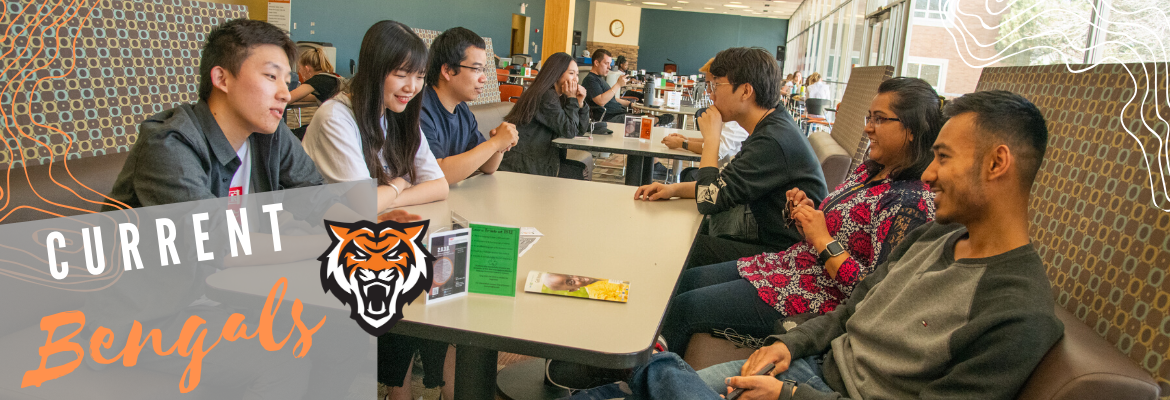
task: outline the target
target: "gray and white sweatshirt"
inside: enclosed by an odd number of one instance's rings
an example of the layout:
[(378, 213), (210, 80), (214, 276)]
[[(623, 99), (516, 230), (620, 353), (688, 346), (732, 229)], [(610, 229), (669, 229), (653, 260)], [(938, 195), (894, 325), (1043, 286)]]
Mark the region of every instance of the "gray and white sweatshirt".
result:
[(858, 285), (848, 301), (828, 314), (810, 320), (785, 334), (769, 337), (769, 342), (780, 341), (786, 344), (795, 359), (827, 352), (823, 367), (824, 381), (838, 393), (826, 393), (808, 389), (795, 391), (795, 399), (909, 399), (1012, 399), (1048, 350), (1063, 334), (1063, 326), (1054, 314), (1051, 288), (1040, 257), (1030, 244), (989, 258), (954, 260), (954, 244), (968, 233), (960, 224), (942, 225), (931, 222), (912, 232), (879, 267)]

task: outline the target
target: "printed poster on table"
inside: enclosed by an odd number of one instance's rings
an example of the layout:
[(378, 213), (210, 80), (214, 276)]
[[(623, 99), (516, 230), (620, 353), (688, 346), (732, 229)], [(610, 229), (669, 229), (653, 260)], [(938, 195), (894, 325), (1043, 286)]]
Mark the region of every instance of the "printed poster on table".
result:
[(427, 294), (427, 303), (435, 302), (450, 299), (467, 293), (470, 246), (470, 229), (459, 229), (432, 234), (430, 240), (430, 251), (435, 258), (433, 266), (433, 283)]
[(515, 297), (517, 274), (518, 250), (520, 234), (520, 228), (471, 223), (469, 282), (469, 292), (505, 296)]

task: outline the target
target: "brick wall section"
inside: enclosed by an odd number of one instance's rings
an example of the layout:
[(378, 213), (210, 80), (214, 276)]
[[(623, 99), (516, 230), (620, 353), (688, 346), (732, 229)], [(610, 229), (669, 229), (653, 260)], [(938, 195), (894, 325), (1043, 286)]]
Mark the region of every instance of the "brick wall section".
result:
[[(978, 65), (996, 56), (995, 46), (981, 47), (975, 43), (994, 43), (998, 34), (998, 29), (983, 29), (981, 24), (998, 25), (1003, 15), (990, 15), (981, 2), (958, 2), (959, 9), (955, 14), (955, 24), (967, 27), (968, 33), (959, 32), (957, 28), (952, 28), (954, 32), (948, 32), (946, 28), (926, 25), (914, 25), (909, 43), (909, 56), (948, 59), (948, 64), (944, 92), (949, 93), (967, 93), (974, 92), (983, 68), (972, 68), (967, 62)], [(967, 61), (960, 55), (959, 51), (963, 52)], [(963, 36), (967, 36), (967, 43), (963, 42)], [(998, 66), (998, 63), (990, 66)]]
[(635, 46), (591, 41), (586, 41), (586, 48), (590, 54), (598, 48), (602, 48), (607, 50), (612, 54), (615, 59), (619, 56), (624, 55), (628, 61), (628, 69), (637, 69), (638, 53), (639, 47)]

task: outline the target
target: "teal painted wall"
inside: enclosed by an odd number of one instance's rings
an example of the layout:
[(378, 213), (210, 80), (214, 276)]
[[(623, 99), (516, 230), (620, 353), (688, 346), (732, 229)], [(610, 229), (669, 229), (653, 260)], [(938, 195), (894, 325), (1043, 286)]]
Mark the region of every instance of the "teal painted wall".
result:
[[(528, 3), (525, 16), (532, 18), (529, 41), (541, 46), (543, 41), (544, 0), (347, 0), (343, 2), (320, 0), (297, 0), (293, 3), (291, 19), (298, 27), (290, 33), (294, 41), (310, 41), (331, 42), (337, 49), (337, 73), (350, 77), (349, 60), (353, 59), (356, 63), (361, 41), (367, 29), (378, 21), (389, 19), (404, 23), (410, 27), (442, 31), (454, 27), (463, 26), (484, 37), (491, 37), (498, 56), (507, 58), (510, 46), (512, 13), (519, 14), (521, 2)], [(539, 54), (535, 54), (533, 59), (539, 59)], [(538, 28), (542, 33), (535, 33)]]
[[(575, 57), (579, 57), (584, 49), (588, 39), (588, 25), (590, 6), (590, 0), (574, 0), (575, 3), (573, 31), (581, 31), (582, 37), (579, 46), (576, 46), (576, 54), (571, 55)], [(570, 35), (570, 41), (573, 39)]]
[(733, 47), (761, 47), (774, 55), (777, 46), (783, 45), (787, 36), (788, 20), (716, 14), (661, 10), (642, 8), (639, 40), (639, 68), (649, 71), (661, 71), (668, 58), (673, 60), (678, 66), (679, 74), (698, 74), (698, 69), (720, 51)]

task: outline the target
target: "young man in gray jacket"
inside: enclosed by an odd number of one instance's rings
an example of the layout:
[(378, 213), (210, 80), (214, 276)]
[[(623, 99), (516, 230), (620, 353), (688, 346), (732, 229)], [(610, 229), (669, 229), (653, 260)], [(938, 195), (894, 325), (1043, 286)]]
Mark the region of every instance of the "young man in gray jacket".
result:
[[(936, 195), (937, 220), (918, 229), (894, 250), (889, 259), (859, 284), (848, 301), (826, 315), (814, 318), (786, 333), (767, 338), (769, 345), (755, 352), (748, 360), (721, 364), (696, 373), (672, 353), (660, 353), (630, 378), (631, 398), (682, 399), (715, 399), (735, 388), (745, 389), (740, 399), (951, 398), (1012, 399), (1047, 351), (1062, 336), (1063, 326), (1054, 315), (1050, 284), (1041, 259), (1029, 241), (1027, 212), (1030, 189), (1046, 151), (1047, 131), (1043, 116), (1034, 105), (1018, 95), (1000, 90), (965, 95), (946, 106), (947, 121), (934, 145), (935, 159), (922, 177)], [(752, 376), (769, 363), (776, 365), (769, 376)]]

